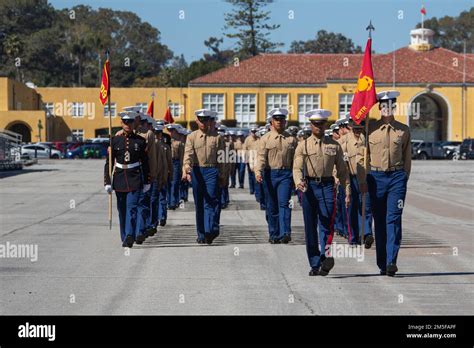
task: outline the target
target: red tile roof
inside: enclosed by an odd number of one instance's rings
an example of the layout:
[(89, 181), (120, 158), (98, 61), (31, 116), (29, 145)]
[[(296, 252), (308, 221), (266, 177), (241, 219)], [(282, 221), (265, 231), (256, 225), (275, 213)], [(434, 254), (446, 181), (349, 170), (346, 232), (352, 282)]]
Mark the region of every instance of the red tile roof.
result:
[[(243, 61), (236, 67), (232, 65), (192, 80), (189, 85), (268, 85), (291, 84), (324, 84), (330, 81), (341, 80), (355, 82), (357, 78), (362, 62), (363, 54), (262, 54)], [(372, 58), (376, 83), (392, 83), (393, 77), (393, 60), (395, 57), (395, 80), (397, 84), (410, 83), (460, 83), (463, 79), (463, 55), (443, 48), (435, 48), (429, 51), (421, 52), (405, 47), (386, 54), (374, 54)], [(466, 82), (474, 83), (474, 55), (468, 54), (466, 58)]]

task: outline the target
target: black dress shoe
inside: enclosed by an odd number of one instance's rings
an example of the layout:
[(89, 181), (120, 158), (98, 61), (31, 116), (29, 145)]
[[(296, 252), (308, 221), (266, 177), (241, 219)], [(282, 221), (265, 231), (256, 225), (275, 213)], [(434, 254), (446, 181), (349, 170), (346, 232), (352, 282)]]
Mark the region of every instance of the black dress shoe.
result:
[(392, 264), (387, 265), (386, 275), (387, 273), (387, 275), (392, 277), (395, 276), (395, 275), (398, 270), (397, 266), (395, 266), (397, 265), (392, 263)]
[(371, 235), (369, 235), (364, 238), (365, 249), (370, 249), (372, 245), (374, 242), (374, 237)]
[(167, 219), (162, 219), (159, 221), (159, 225), (163, 227), (164, 226), (165, 226), (167, 221), (165, 220)]
[(205, 242), (207, 245), (211, 245), (213, 241), (213, 240), (212, 236), (207, 236), (206, 234), (205, 238)]
[(320, 275), (320, 269), (318, 268), (312, 268), (309, 273), (309, 276), (315, 276)]
[(280, 244), (280, 240), (274, 239), (269, 239), (270, 244)]
[(280, 242), (281, 240), (281, 243), (286, 244), (291, 241), (291, 237), (289, 235), (285, 235), (281, 238)]
[(230, 188), (235, 188), (235, 185), (231, 185), (231, 186), (228, 187)]
[(170, 206), (169, 205), (168, 210), (175, 210), (176, 208), (176, 206)]
[(156, 226), (155, 228), (151, 228), (147, 230), (148, 235), (151, 236), (155, 235), (157, 231), (157, 230)]
[(196, 242), (199, 244), (203, 244), (206, 242), (203, 240), (198, 238), (197, 240), (196, 238)]
[(134, 239), (131, 235), (127, 235), (125, 241), (123, 242), (123, 246), (126, 247), (131, 248), (133, 246), (134, 240)]
[(380, 275), (386, 275), (386, 273), (387, 275), (386, 270), (380, 270)]
[(143, 242), (146, 238), (143, 234), (139, 234), (141, 235), (138, 235), (135, 242), (140, 245), (144, 243)]
[(321, 268), (319, 274), (323, 276), (324, 276), (328, 275), (330, 271), (334, 266), (334, 258), (332, 257), (327, 257), (322, 261)]

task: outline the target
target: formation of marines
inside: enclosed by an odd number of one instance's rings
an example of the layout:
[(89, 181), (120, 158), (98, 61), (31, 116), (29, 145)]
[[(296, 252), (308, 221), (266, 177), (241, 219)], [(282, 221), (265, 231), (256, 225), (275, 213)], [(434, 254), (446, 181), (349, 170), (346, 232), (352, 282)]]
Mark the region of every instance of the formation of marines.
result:
[[(121, 113), (122, 129), (111, 139), (112, 163), (106, 162), (104, 171), (106, 192), (116, 191), (121, 237), (124, 247), (132, 247), (134, 243), (139, 244), (157, 232), (157, 227), (166, 225), (167, 209), (174, 210), (187, 201), (188, 186), (192, 186), (198, 244), (211, 244), (220, 235), (220, 214), (230, 203), (229, 188), (244, 189), (245, 173), (248, 174), (249, 193), (253, 195), (264, 212), (271, 244), (288, 244), (292, 239), (291, 222), (294, 194), (302, 207), (307, 255), (310, 267), (309, 276), (327, 276), (334, 266), (334, 258), (331, 254), (331, 245), (335, 233), (347, 239), (349, 245), (362, 245), (369, 250), (375, 241), (377, 265), (382, 275), (394, 276), (398, 270), (397, 260), (402, 234), (402, 215), (411, 163), (410, 131), (408, 127), (394, 119), (397, 91), (386, 91), (377, 94), (381, 118), (369, 123), (366, 135), (364, 121), (358, 125), (347, 115), (328, 127), (328, 122), (331, 112), (324, 109), (313, 109), (304, 114), (310, 124), (302, 129), (287, 126), (288, 109), (276, 108), (268, 113), (267, 124), (261, 127), (251, 126), (246, 137), (242, 131), (234, 131), (220, 124), (215, 111), (204, 109), (195, 111), (197, 130), (190, 132), (178, 124), (164, 124), (142, 113), (139, 107), (128, 107)], [(113, 163), (112, 179), (107, 173)]]

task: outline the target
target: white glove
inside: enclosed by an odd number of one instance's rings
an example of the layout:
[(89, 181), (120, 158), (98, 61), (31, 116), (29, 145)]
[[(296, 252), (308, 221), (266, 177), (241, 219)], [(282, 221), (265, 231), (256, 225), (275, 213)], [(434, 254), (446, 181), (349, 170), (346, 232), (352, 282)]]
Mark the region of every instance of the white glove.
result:
[(146, 193), (148, 190), (149, 192), (149, 190), (151, 186), (150, 184), (145, 184), (143, 187), (143, 193)]
[(105, 185), (105, 187), (104, 187), (106, 192), (109, 194), (112, 193), (112, 186), (110, 185)]

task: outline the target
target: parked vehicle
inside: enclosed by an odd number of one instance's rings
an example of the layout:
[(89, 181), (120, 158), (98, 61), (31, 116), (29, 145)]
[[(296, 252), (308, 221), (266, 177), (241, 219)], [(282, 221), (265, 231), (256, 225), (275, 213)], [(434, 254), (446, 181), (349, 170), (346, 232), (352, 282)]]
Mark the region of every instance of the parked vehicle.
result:
[(70, 150), (66, 153), (65, 158), (72, 159), (76, 159), (99, 158), (105, 158), (107, 155), (107, 144), (86, 144), (79, 146), (72, 150)]
[(468, 138), (464, 139), (460, 146), (460, 150), (459, 151), (461, 160), (462, 159), (473, 159), (474, 157), (474, 139)]
[(413, 139), (411, 141), (412, 155), (412, 159), (415, 159), (417, 157), (417, 153), (416, 152), (418, 148), (423, 142), (423, 140), (419, 140)]
[(61, 157), (61, 152), (55, 149), (53, 149), (46, 145), (40, 144), (26, 144), (28, 145), (23, 145), (21, 149), (21, 155), (23, 155), (28, 154), (30, 158), (41, 158), (45, 158), (60, 159)]
[(441, 143), (444, 150), (445, 158), (448, 159), (458, 159), (459, 157), (459, 153), (461, 141), (445, 141)]
[(415, 158), (418, 159), (424, 160), (429, 159), (444, 159), (445, 157), (445, 151), (443, 148), (442, 143), (444, 142), (438, 141), (434, 142), (423, 142), (416, 148), (415, 153)]

